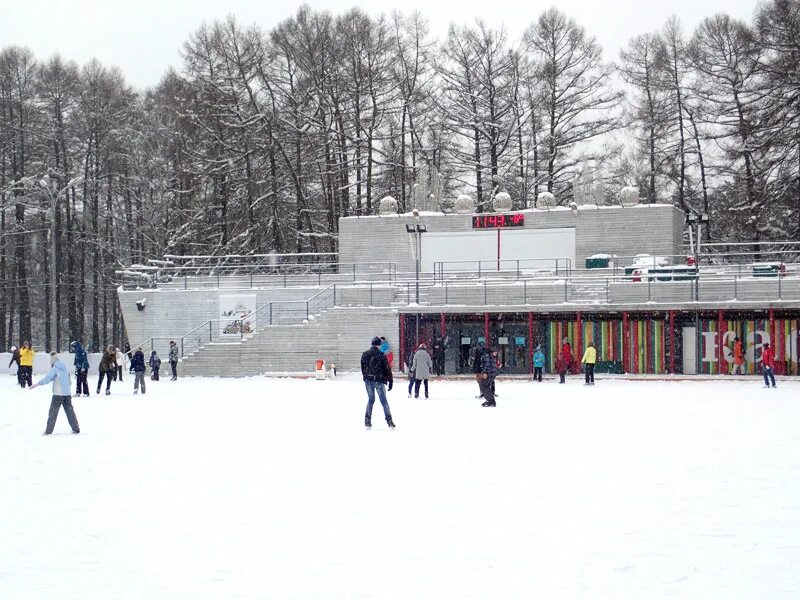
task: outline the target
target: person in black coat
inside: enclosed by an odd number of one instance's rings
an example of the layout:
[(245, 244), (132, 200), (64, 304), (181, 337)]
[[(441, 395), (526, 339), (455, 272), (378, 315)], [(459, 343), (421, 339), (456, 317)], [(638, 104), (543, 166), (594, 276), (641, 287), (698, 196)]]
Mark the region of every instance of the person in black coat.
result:
[(144, 375), (146, 370), (144, 355), (142, 350), (139, 346), (133, 354), (133, 356), (130, 362), (130, 366), (129, 370), (134, 373), (134, 394), (138, 394), (140, 385), (143, 396), (146, 392), (146, 387)]
[(485, 350), (481, 357), (481, 371), (479, 377), (479, 385), (482, 397), (486, 400), (481, 406), (488, 407), (492, 407), (496, 406), (494, 387), (494, 382), (497, 372), (495, 358), (489, 350)]
[(11, 346), (11, 359), (7, 368), (11, 368), (12, 364), (17, 363), (17, 380), (19, 385), (23, 387), (22, 380), (22, 371), (20, 367), (20, 354), (19, 349), (15, 346)]
[(361, 359), (361, 370), (368, 396), (365, 418), (365, 427), (371, 428), (372, 411), (375, 400), (375, 394), (377, 393), (383, 408), (387, 425), (391, 428), (395, 427), (386, 396), (386, 383), (389, 391), (393, 388), (393, 378), (387, 357), (380, 349), (381, 337), (373, 337), (371, 344), (371, 348), (363, 353)]

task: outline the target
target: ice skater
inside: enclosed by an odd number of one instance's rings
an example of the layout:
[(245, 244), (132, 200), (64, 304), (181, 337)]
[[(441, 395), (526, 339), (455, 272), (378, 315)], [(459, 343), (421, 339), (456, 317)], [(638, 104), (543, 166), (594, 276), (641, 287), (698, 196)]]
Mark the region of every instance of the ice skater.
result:
[(776, 382), (774, 374), (774, 353), (769, 343), (764, 343), (762, 350), (762, 359), (761, 357), (763, 375), (765, 387), (769, 388), (771, 383), (771, 388), (776, 388)]
[(10, 350), (11, 352), (11, 359), (8, 366), (9, 370), (14, 363), (18, 364), (17, 365), (17, 370), (16, 374), (17, 380), (18, 385), (22, 386), (22, 379), (21, 377), (22, 373), (20, 365), (20, 354), (19, 350), (16, 346), (12, 346)]
[(380, 349), (381, 337), (374, 337), (371, 342), (371, 347), (361, 355), (361, 370), (368, 397), (365, 418), (365, 428), (370, 429), (372, 425), (371, 421), (376, 392), (382, 405), (388, 427), (395, 428), (386, 395), (386, 383), (390, 392), (393, 386), (393, 376), (386, 356)]
[(159, 381), (159, 371), (161, 363), (161, 359), (158, 357), (157, 352), (153, 350), (149, 359), (148, 363), (151, 368), (151, 380), (155, 381)]
[(536, 350), (533, 356), (534, 381), (542, 382), (542, 372), (544, 367), (545, 361), (545, 356), (542, 350), (540, 345), (536, 347)]
[(567, 338), (564, 337), (562, 349), (556, 361), (556, 368), (560, 376), (559, 384), (566, 384), (566, 374), (572, 367), (573, 360), (571, 346)]
[(103, 354), (99, 366), (99, 376), (96, 393), (99, 394), (105, 377), (106, 383), (106, 388), (105, 395), (110, 395), (110, 390), (112, 378), (116, 373), (117, 368), (116, 357), (116, 349), (110, 345)]
[(481, 355), (479, 380), (479, 386), (481, 395), (485, 400), (481, 405), (485, 407), (496, 407), (494, 383), (497, 372), (496, 367), (496, 360), (490, 351), (487, 348)]
[(59, 410), (63, 406), (66, 415), (73, 434), (80, 434), (80, 428), (71, 401), (71, 382), (69, 373), (67, 368), (59, 358), (56, 352), (51, 352), (50, 357), (51, 368), (47, 375), (36, 383), (31, 385), (31, 389), (52, 382), (53, 393), (46, 428), (44, 435), (51, 435), (54, 429)]
[(19, 370), (21, 371), (20, 380), (21, 387), (32, 386), (32, 377), (33, 365), (35, 354), (29, 341), (23, 341), (20, 351)]
[(88, 355), (78, 340), (70, 343), (70, 349), (75, 353), (74, 363), (76, 378), (76, 397), (84, 396), (89, 398), (88, 374), (89, 366)]
[(172, 373), (171, 381), (176, 381), (178, 377), (177, 374), (177, 368), (179, 357), (178, 347), (174, 341), (170, 341), (170, 347), (168, 357)]
[(141, 386), (142, 395), (146, 394), (145, 377), (146, 368), (144, 360), (144, 355), (142, 350), (139, 346), (134, 353), (130, 363), (130, 370), (134, 375), (134, 394), (138, 394), (139, 387)]
[(419, 399), (420, 386), (424, 382), (424, 393), (426, 400), (429, 396), (429, 379), (433, 366), (431, 357), (427, 351), (425, 343), (421, 343), (417, 351), (415, 352), (412, 364), (412, 370), (415, 382), (414, 397)]
[(597, 353), (593, 342), (589, 342), (581, 362), (584, 364), (585, 376), (585, 385), (592, 386), (594, 385), (594, 375), (597, 358)]

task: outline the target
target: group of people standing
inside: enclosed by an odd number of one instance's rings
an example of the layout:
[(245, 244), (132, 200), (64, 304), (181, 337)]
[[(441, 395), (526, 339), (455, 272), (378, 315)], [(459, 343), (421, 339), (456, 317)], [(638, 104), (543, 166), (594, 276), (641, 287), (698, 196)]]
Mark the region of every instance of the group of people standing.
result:
[[(774, 351), (768, 342), (762, 345), (761, 361), (762, 373), (764, 381), (765, 387), (776, 388), (775, 373), (775, 358)], [(745, 360), (745, 351), (743, 343), (739, 337), (735, 337), (732, 351), (733, 357), (733, 366), (731, 370), (731, 375), (746, 375)]]
[(11, 349), (11, 359), (8, 366), (10, 368), (15, 362), (17, 365), (17, 378), (18, 384), (23, 388), (33, 386), (32, 378), (33, 364), (35, 353), (29, 341), (24, 341), (19, 349), (13, 345)]
[[(31, 389), (52, 382), (53, 392), (46, 428), (44, 434), (49, 436), (53, 432), (59, 411), (63, 407), (73, 434), (81, 433), (72, 403), (71, 388), (71, 379), (68, 369), (56, 352), (51, 352), (50, 357), (51, 368), (45, 376), (37, 382), (28, 384)], [(129, 372), (134, 373), (134, 394), (138, 394), (140, 387), (142, 394), (146, 394), (145, 379), (146, 368), (142, 347), (124, 352), (110, 345), (103, 353), (100, 361), (97, 394), (99, 394), (104, 380), (106, 381), (106, 395), (110, 395), (111, 380), (122, 380), (125, 363), (130, 363)], [(88, 378), (89, 365), (88, 354), (79, 341), (73, 341), (70, 345), (70, 351), (75, 354), (74, 363), (77, 384), (75, 396), (89, 397)], [(30, 355), (30, 370), (25, 372), (23, 379), (29, 382), (32, 373), (33, 353), (27, 341), (20, 350), (17, 361), (21, 368), (28, 360), (28, 351)], [(177, 380), (177, 364), (179, 355), (177, 346), (173, 340), (170, 344), (169, 358), (172, 371), (172, 381)], [(151, 379), (158, 381), (161, 362), (156, 351), (152, 351), (148, 363), (151, 368)]]

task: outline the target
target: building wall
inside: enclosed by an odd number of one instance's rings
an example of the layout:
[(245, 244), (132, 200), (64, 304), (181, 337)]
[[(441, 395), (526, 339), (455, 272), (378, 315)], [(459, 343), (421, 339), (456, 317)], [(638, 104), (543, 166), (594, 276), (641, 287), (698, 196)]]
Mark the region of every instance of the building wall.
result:
[[(586, 257), (599, 253), (626, 256), (639, 254), (666, 255), (680, 254), (682, 249), (684, 214), (674, 206), (652, 204), (626, 208), (581, 206), (576, 216), (569, 209), (561, 207), (550, 211), (533, 209), (524, 211), (526, 229), (544, 229), (566, 227), (574, 227), (576, 231), (576, 260), (579, 267), (584, 266)], [(339, 222), (339, 259), (341, 263), (383, 262), (396, 264), (399, 271), (414, 271), (414, 257), (411, 236), (405, 231), (405, 225), (415, 222), (409, 214), (387, 216), (351, 217), (341, 218)], [(423, 213), (420, 219), (430, 232), (455, 232), (472, 230), (472, 215)], [(426, 241), (423, 234), (422, 245)]]
[[(219, 296), (235, 294), (255, 295), (257, 308), (273, 301), (304, 301), (319, 292), (319, 288), (295, 288), (272, 288), (253, 290), (214, 289), (210, 290), (119, 290), (120, 305), (123, 316), (127, 338), (132, 345), (139, 344), (150, 338), (156, 338), (154, 348), (161, 354), (168, 350), (170, 339), (176, 339), (203, 323), (207, 321), (219, 319)], [(297, 314), (298, 307), (286, 306), (276, 306), (273, 315), (276, 322), (283, 316), (287, 317)], [(145, 310), (139, 311), (136, 306), (136, 302), (145, 299)]]

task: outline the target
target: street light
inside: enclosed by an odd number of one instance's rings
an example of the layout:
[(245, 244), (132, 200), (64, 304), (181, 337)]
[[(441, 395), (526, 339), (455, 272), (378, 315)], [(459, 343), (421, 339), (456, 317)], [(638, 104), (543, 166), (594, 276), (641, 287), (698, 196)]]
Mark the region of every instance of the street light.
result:
[[(411, 234), (415, 236), (415, 302), (418, 307), (420, 300), (419, 287), (421, 259), (421, 238), (422, 234), (426, 233), (427, 229), (426, 225), (420, 223), (420, 215), (418, 209), (414, 208), (412, 212), (415, 223), (405, 225), (407, 233)], [(416, 323), (416, 342), (419, 343), (419, 312), (417, 312)]]
[(58, 329), (57, 316), (57, 295), (56, 291), (57, 285), (56, 262), (57, 251), (56, 244), (56, 235), (55, 226), (57, 214), (57, 204), (59, 196), (80, 181), (83, 177), (76, 177), (69, 181), (58, 193), (54, 195), (50, 187), (50, 175), (46, 175), (37, 182), (38, 187), (45, 191), (48, 195), (51, 205), (50, 248), (51, 252), (50, 263), (50, 278), (51, 282), (50, 291), (51, 316), (50, 325), (51, 351), (58, 351), (57, 336)]

